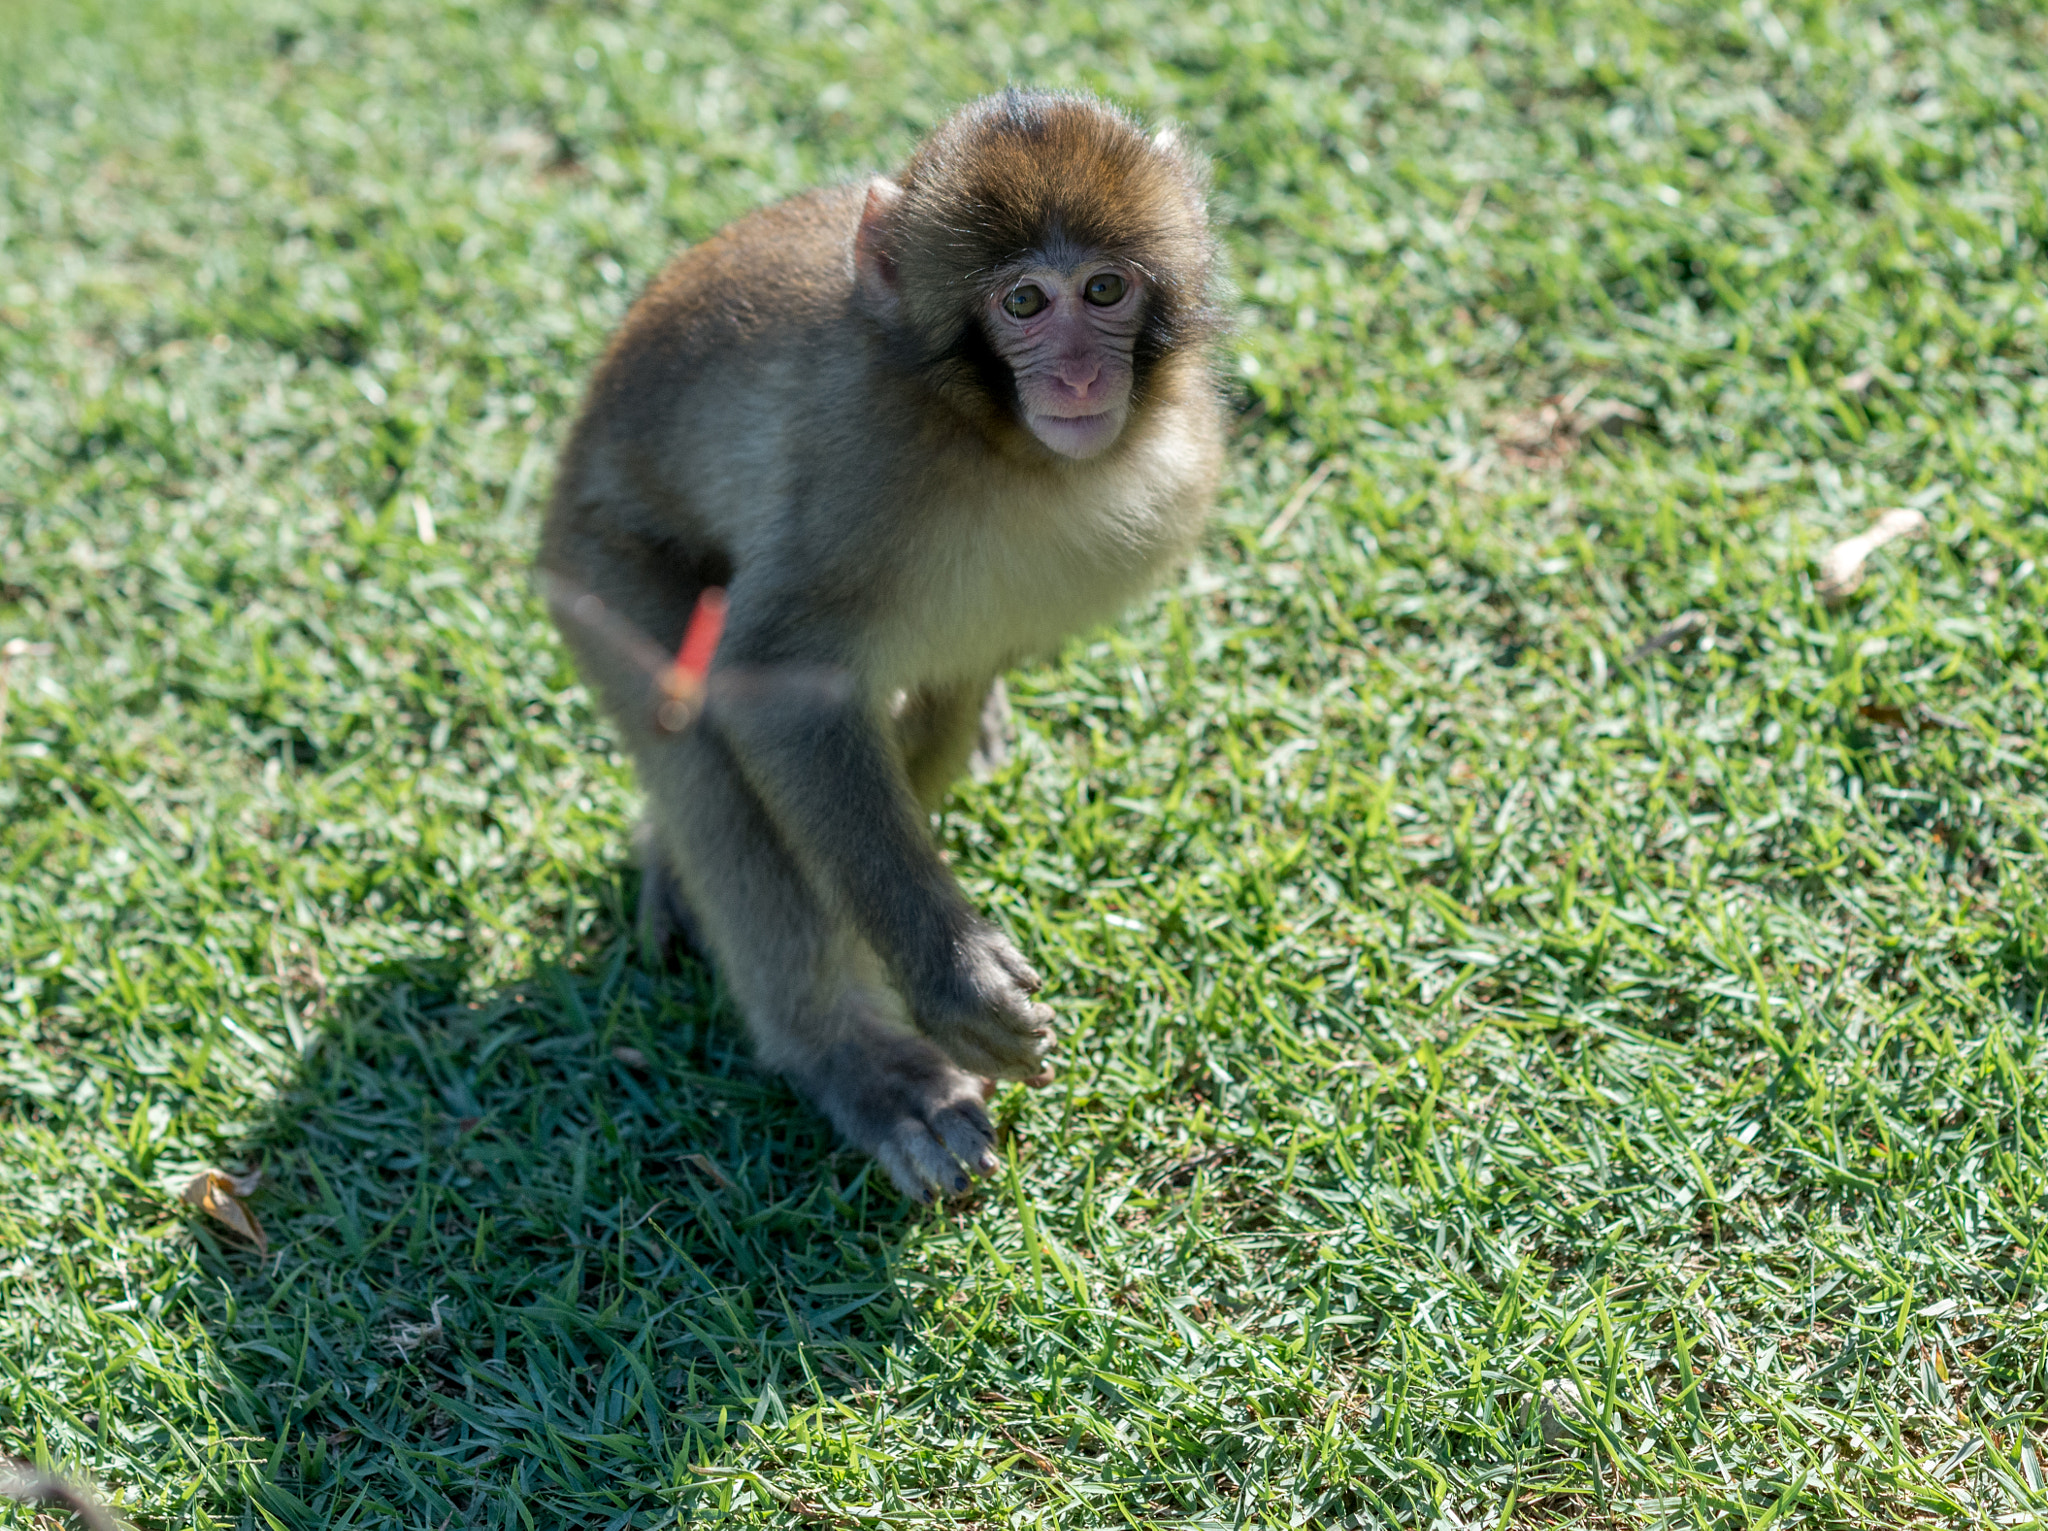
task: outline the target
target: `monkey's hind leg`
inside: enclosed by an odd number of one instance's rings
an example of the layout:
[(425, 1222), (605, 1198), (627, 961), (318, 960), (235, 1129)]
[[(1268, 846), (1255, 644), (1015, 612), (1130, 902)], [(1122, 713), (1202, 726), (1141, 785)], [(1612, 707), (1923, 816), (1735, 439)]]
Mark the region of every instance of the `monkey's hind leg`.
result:
[(682, 957), (708, 957), (709, 951), (681, 883), (663, 848), (651, 813), (636, 825), (631, 839), (642, 877), (636, 911), (636, 930), (643, 961), (653, 968), (673, 968)]
[(979, 716), (977, 742), (969, 760), (969, 771), (977, 781), (986, 780), (1007, 765), (1015, 733), (1013, 717), (1004, 680), (1000, 675), (991, 682), (984, 698)]
[(744, 1017), (761, 1063), (782, 1073), (854, 1146), (873, 1155), (903, 1193), (925, 1203), (997, 1168), (982, 1079), (957, 1066), (912, 1024), (871, 950), (819, 898), (715, 733), (701, 729), (642, 758), (643, 775), (652, 793), (649, 822), (663, 865), (682, 884), (683, 898)]
[(903, 698), (894, 715), (897, 743), (914, 798), (928, 811), (935, 811), (951, 782), (966, 770), (982, 781), (1002, 768), (1008, 758), (1011, 729), (1011, 713), (1003, 680), (997, 676), (984, 686), (967, 685), (940, 692), (921, 692)]

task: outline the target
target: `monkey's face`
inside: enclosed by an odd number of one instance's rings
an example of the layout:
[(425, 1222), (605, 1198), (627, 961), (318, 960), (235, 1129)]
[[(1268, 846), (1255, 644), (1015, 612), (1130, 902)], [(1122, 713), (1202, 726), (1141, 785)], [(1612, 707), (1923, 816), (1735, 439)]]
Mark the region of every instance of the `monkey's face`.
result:
[(994, 347), (1013, 372), (1023, 422), (1037, 439), (1054, 452), (1075, 460), (1094, 457), (1115, 443), (1128, 418), (1134, 375), (1133, 354), (1144, 316), (1143, 279), (1135, 269), (1112, 260), (1084, 259), (1059, 265), (1036, 263), (1016, 272), (989, 298), (986, 321)]

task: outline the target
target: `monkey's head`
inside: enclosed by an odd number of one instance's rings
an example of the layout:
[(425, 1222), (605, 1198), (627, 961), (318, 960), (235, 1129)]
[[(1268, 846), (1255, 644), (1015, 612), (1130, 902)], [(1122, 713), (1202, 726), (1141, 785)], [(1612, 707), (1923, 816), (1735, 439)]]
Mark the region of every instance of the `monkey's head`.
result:
[(861, 299), (935, 389), (969, 412), (1015, 425), (1062, 458), (1088, 459), (1112, 447), (1152, 392), (1158, 369), (1178, 355), (1193, 357), (1220, 326), (1210, 290), (1215, 259), (1205, 209), (1206, 165), (1168, 132), (1150, 137), (1122, 113), (1087, 97), (1010, 91), (970, 105), (939, 126), (896, 178), (871, 181), (855, 244), (855, 271)]

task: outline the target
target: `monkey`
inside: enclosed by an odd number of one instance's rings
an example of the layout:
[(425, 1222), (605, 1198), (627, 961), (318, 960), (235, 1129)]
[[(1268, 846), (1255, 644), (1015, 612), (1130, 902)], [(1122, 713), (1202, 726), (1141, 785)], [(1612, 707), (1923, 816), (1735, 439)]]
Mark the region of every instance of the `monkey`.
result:
[(810, 192), (747, 215), (674, 259), (635, 302), (597, 367), (561, 457), (541, 539), (539, 570), (672, 650), (702, 592), (723, 588), (726, 613), (699, 718), (679, 733), (658, 722), (645, 666), (554, 603), (565, 640), (626, 744), (642, 786), (640, 931), (651, 946), (698, 944), (737, 1004), (761, 1064), (780, 1073), (908, 1197), (926, 1203), (998, 1168), (987, 1100), (996, 1080), (1050, 1081), (1055, 1026), (1037, 973), (1005, 934), (973, 909), (939, 853), (930, 818), (1003, 709), (1002, 673), (1109, 619), (1189, 553), (1213, 504), (1222, 467), (1220, 256), (1207, 216), (1208, 164), (1170, 128), (1150, 135), (1123, 112), (1088, 96), (1013, 90), (973, 102), (939, 124), (896, 174)]

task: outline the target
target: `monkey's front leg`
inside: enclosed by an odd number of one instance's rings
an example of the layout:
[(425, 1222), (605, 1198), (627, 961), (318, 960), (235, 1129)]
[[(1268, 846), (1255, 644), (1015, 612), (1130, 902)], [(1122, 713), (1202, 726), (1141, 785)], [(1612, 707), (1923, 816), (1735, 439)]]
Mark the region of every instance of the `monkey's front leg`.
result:
[(636, 742), (651, 800), (643, 849), (656, 876), (676, 879), (747, 1022), (760, 1061), (784, 1074), (856, 1146), (874, 1155), (900, 1189), (921, 1201), (966, 1188), (969, 1176), (994, 1172), (994, 1130), (984, 1106), (984, 1081), (952, 1064), (935, 1041), (916, 1033), (870, 952), (839, 913), (825, 903), (740, 775), (724, 742), (710, 730), (699, 728), (680, 739), (640, 735)]
[[(941, 860), (881, 721), (858, 699), (820, 701), (814, 697), (766, 698), (724, 709), (714, 701), (711, 717), (732, 745), (746, 777), (809, 874), (837, 901), (891, 973), (919, 1026), (961, 1066), (986, 1076), (1043, 1082), (1051, 1076), (1045, 1060), (1053, 1044), (1052, 1011), (1033, 999), (1041, 980), (1009, 940), (972, 910)], [(731, 662), (744, 665), (744, 649)]]

